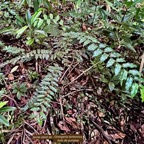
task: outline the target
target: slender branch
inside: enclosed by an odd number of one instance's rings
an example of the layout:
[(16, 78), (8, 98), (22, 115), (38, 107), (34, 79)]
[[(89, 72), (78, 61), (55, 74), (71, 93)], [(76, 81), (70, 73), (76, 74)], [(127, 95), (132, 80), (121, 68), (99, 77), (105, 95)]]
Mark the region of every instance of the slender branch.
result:
[(93, 65), (84, 71), (73, 80), (65, 86), (63, 87), (65, 88), (71, 84), (79, 78), (84, 74), (94, 67), (96, 65), (101, 62), (97, 62), (97, 63)]
[(112, 144), (112, 142), (111, 142), (109, 137), (108, 136), (101, 127), (92, 120), (92, 118), (89, 118), (89, 119), (93, 124), (98, 130), (99, 130), (100, 134), (101, 132), (107, 142), (110, 144)]

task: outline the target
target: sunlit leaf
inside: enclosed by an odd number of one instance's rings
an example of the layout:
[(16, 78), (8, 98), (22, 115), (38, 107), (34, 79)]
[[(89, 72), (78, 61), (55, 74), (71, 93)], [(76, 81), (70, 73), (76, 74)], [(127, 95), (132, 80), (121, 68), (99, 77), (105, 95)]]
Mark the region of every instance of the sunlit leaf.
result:
[(27, 10), (26, 15), (26, 19), (29, 26), (31, 26), (31, 14), (29, 10)]
[(90, 51), (95, 51), (93, 50), (97, 49), (98, 46), (94, 44), (90, 44), (92, 45), (89, 45), (87, 49)]
[(137, 94), (138, 90), (139, 87), (137, 83), (135, 83), (132, 85), (131, 92), (131, 96), (132, 98)]
[(125, 59), (123, 58), (118, 58), (117, 57), (116, 62), (125, 62)]
[(40, 8), (39, 10), (38, 8), (38, 12), (37, 10), (31, 18), (31, 24), (33, 24), (39, 16), (40, 16), (42, 12), (42, 8)]
[(99, 44), (99, 48), (105, 48), (107, 46), (105, 44), (101, 43)]
[(6, 105), (8, 101), (3, 101), (5, 102), (0, 102), (0, 108), (1, 108)]
[(125, 68), (136, 68), (138, 66), (136, 64), (130, 63), (126, 63), (122, 64), (122, 67)]
[(112, 66), (115, 62), (116, 61), (112, 58), (110, 59), (109, 59), (106, 65), (106, 67), (108, 67)]
[(138, 70), (132, 69), (134, 70), (129, 70), (129, 74), (135, 75), (136, 77), (136, 75), (141, 76), (141, 74)]
[(104, 51), (105, 52), (112, 52), (114, 50), (112, 48), (108, 47), (106, 47)]
[(113, 71), (115, 71), (115, 75), (118, 75), (121, 70), (121, 66), (118, 62), (115, 66), (115, 70)]
[(110, 91), (113, 91), (115, 87), (115, 84), (113, 82), (109, 82), (108, 84)]
[(144, 102), (144, 86), (141, 86), (140, 91), (142, 102)]
[(117, 58), (115, 57), (120, 57), (121, 55), (119, 53), (113, 52), (115, 53), (111, 53), (110, 56), (110, 57)]
[(49, 15), (50, 19), (53, 19), (53, 14), (50, 13)]
[(102, 55), (100, 59), (101, 62), (105, 61), (108, 57), (109, 55), (105, 53), (103, 54)]
[(90, 40), (86, 40), (83, 44), (83, 46), (84, 46), (88, 45), (91, 41)]
[(30, 39), (26, 41), (27, 46), (28, 45), (32, 45), (34, 43), (34, 39), (30, 38)]
[(17, 31), (16, 30), (17, 37), (20, 37), (21, 34), (25, 32), (24, 31), (29, 27), (27, 26), (25, 26), (23, 27)]
[(126, 80), (125, 87), (126, 90), (128, 91), (132, 85), (133, 81), (133, 78), (132, 77), (128, 77)]
[(11, 73), (15, 72), (18, 68), (20, 66), (16, 66), (12, 68), (10, 72)]
[(126, 80), (127, 78), (128, 73), (124, 68), (121, 72), (120, 77), (121, 86), (123, 84), (123, 80)]
[(94, 51), (93, 56), (94, 57), (96, 57), (100, 55), (100, 53), (101, 55), (103, 51), (100, 49), (98, 49)]

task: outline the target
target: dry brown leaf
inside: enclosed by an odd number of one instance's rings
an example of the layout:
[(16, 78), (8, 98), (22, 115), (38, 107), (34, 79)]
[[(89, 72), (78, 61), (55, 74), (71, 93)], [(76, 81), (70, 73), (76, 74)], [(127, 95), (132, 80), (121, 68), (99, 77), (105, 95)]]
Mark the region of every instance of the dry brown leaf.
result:
[(8, 79), (12, 81), (13, 79), (14, 81), (14, 75), (10, 73), (9, 75), (8, 73)]
[(139, 130), (139, 131), (144, 139), (144, 123)]
[(86, 23), (85, 25), (83, 22), (82, 27), (82, 31), (86, 31), (87, 29)]
[(103, 144), (110, 144), (106, 141), (104, 141)]
[(115, 102), (115, 100), (113, 100), (110, 102), (110, 106), (114, 106)]
[(73, 111), (72, 110), (68, 110), (67, 113), (67, 114), (71, 114), (69, 115), (73, 114)]
[(99, 131), (96, 129), (94, 129), (91, 133), (91, 137), (96, 138), (100, 135)]
[(69, 117), (71, 118), (67, 117), (65, 117), (66, 122), (70, 125), (75, 129), (77, 129), (78, 128), (76, 124), (76, 119), (74, 118)]
[(102, 95), (102, 88), (100, 86), (97, 90), (97, 94), (100, 95)]
[(27, 83), (28, 88), (31, 88), (32, 86), (32, 84), (31, 83)]
[(123, 139), (126, 135), (123, 133), (120, 132), (116, 134), (110, 134), (111, 137), (116, 140), (117, 139)]
[(70, 128), (69, 130), (68, 126), (66, 126), (66, 125), (63, 121), (59, 121), (58, 126), (61, 130), (68, 132), (70, 132)]
[(65, 117), (65, 120), (69, 122), (69, 123), (76, 122), (76, 119), (71, 117)]
[(135, 127), (133, 127), (135, 126), (131, 124), (130, 127), (131, 130), (132, 128), (133, 132), (135, 132), (136, 134), (137, 130)]
[(102, 112), (98, 112), (98, 116), (102, 118), (103, 117), (105, 117), (105, 114)]

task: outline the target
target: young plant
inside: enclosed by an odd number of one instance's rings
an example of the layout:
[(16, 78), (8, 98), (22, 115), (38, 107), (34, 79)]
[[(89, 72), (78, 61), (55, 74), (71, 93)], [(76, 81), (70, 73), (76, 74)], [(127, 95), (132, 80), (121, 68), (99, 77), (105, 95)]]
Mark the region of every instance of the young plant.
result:
[(32, 72), (34, 71), (28, 71), (28, 76), (30, 80), (31, 81), (37, 79), (38, 79), (39, 75), (36, 71)]
[(13, 92), (12, 93), (16, 94), (17, 98), (20, 100), (22, 95), (23, 97), (27, 91), (26, 83), (23, 83), (21, 84), (18, 83), (14, 85)]

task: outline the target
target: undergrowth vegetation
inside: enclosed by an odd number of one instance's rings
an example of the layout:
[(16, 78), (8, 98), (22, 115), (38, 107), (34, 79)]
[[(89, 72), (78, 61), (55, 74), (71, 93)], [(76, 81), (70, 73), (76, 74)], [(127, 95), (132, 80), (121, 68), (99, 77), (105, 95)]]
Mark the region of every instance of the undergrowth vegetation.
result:
[[(103, 97), (110, 106), (116, 106), (116, 109), (125, 109), (128, 113), (134, 100), (141, 105), (144, 101), (144, 80), (143, 76), (144, 72), (144, 40), (144, 4), (143, 0), (125, 1), (114, 0), (88, 1), (83, 0), (63, 1), (54, 0), (50, 1), (46, 0), (24, 0), (14, 1), (1, 0), (0, 5), (0, 96), (0, 129), (10, 132), (14, 129), (21, 128), (21, 125), (27, 125), (35, 131), (36, 127), (29, 124), (35, 122), (39, 128), (44, 128), (47, 122), (51, 126), (50, 130), (44, 130), (45, 133), (52, 134), (60, 134), (62, 130), (67, 133), (80, 133), (84, 135), (85, 141), (90, 142), (92, 136), (87, 133), (92, 128), (89, 117), (95, 118), (94, 110), (97, 110), (99, 118), (103, 118), (102, 123), (110, 123), (116, 126), (115, 120), (113, 121), (111, 112), (107, 112), (100, 97)], [(5, 132), (0, 132), (2, 142), (11, 141), (14, 136), (4, 135)], [(64, 122), (68, 122), (68, 117), (70, 121), (70, 118), (73, 112), (71, 123), (73, 123), (73, 132), (68, 128)], [(110, 144), (110, 140), (105, 136), (104, 137)], [(103, 128), (99, 130), (103, 135)], [(123, 134), (126, 129), (122, 128)], [(90, 129), (86, 126), (88, 124), (90, 125)], [(56, 127), (53, 123), (58, 123)], [(59, 123), (63, 121), (63, 125)], [(85, 107), (85, 104), (90, 105)]]

